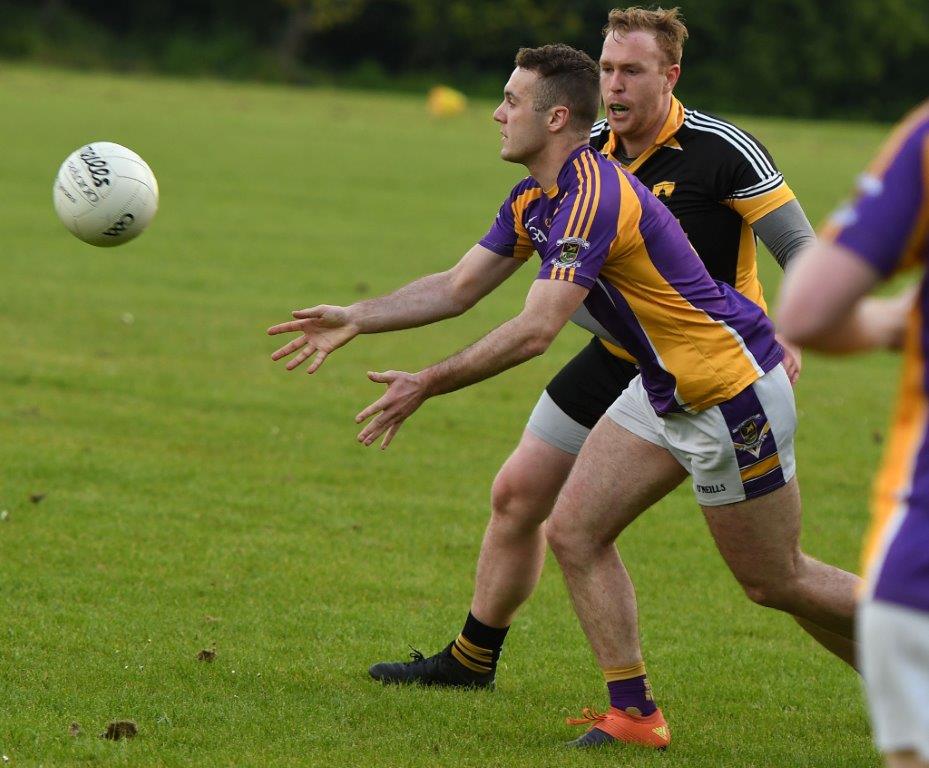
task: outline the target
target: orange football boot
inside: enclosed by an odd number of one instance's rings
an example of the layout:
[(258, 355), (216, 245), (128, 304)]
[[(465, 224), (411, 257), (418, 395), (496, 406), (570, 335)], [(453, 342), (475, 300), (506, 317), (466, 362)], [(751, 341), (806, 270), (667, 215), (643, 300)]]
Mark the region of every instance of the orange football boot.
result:
[(640, 745), (660, 750), (666, 749), (670, 742), (670, 731), (660, 709), (647, 716), (634, 716), (613, 707), (603, 714), (599, 713), (588, 707), (582, 710), (582, 718), (569, 718), (565, 721), (570, 725), (579, 725), (592, 724), (590, 729), (582, 736), (575, 740), (568, 742), (567, 746), (582, 748), (599, 746), (618, 741)]

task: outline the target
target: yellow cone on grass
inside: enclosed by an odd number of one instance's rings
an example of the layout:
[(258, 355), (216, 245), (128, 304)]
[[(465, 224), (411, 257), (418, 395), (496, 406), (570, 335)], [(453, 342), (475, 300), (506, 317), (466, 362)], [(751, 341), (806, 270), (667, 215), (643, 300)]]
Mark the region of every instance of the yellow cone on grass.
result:
[(460, 114), (465, 110), (467, 103), (466, 97), (459, 91), (444, 85), (437, 85), (430, 89), (427, 98), (427, 109), (432, 116), (442, 118), (451, 117)]

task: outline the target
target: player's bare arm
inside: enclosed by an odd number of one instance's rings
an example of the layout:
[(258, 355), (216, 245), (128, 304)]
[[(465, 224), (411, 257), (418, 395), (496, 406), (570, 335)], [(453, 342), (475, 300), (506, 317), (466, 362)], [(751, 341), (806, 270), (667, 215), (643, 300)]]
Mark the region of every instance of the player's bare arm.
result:
[(418, 279), (387, 295), (346, 306), (321, 305), (292, 312), (294, 319), (268, 328), (268, 335), (296, 332), (302, 334), (273, 352), (272, 359), (276, 361), (297, 353), (286, 365), (287, 370), (294, 370), (315, 354), (307, 369), (308, 374), (314, 373), (332, 351), (346, 344), (359, 334), (368, 334), (416, 327), (459, 315), (470, 308), (514, 273), (523, 262), (496, 254), (480, 245), (474, 245), (453, 268)]
[(445, 360), (414, 374), (395, 371), (367, 374), (372, 381), (389, 385), (386, 393), (355, 416), (358, 423), (374, 417), (359, 433), (358, 440), (368, 447), (383, 433), (382, 449), (387, 447), (404, 421), (430, 397), (457, 390), (498, 374), (544, 352), (587, 296), (588, 289), (571, 282), (537, 280), (530, 290), (523, 310), (519, 315), (495, 329), (474, 344)]
[(916, 295), (914, 289), (908, 289), (897, 296), (888, 298), (870, 297), (866, 295), (880, 279), (878, 272), (869, 264), (842, 246), (834, 243), (820, 242), (801, 256), (785, 278), (778, 315), (778, 327), (787, 339), (822, 352), (842, 354), (878, 348), (899, 348), (905, 329), (908, 315)]

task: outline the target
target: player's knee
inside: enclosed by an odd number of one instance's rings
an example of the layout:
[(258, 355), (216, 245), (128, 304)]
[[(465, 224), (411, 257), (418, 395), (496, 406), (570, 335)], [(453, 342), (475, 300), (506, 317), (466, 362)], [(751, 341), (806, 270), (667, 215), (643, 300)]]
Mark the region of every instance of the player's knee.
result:
[(753, 578), (748, 580), (740, 580), (740, 584), (747, 597), (755, 604), (772, 609), (790, 612), (794, 602), (793, 598), (794, 594), (790, 581), (769, 580)]
[(554, 500), (539, 492), (537, 485), (533, 485), (526, 473), (515, 471), (510, 465), (505, 465), (494, 480), (491, 493), (492, 514), (496, 520), (521, 528), (535, 528), (542, 524), (550, 514)]
[(556, 509), (555, 513), (550, 517), (545, 527), (545, 533), (547, 541), (555, 556), (562, 568), (580, 566), (592, 560), (592, 551), (595, 544), (589, 536), (585, 536), (570, 514), (561, 513)]

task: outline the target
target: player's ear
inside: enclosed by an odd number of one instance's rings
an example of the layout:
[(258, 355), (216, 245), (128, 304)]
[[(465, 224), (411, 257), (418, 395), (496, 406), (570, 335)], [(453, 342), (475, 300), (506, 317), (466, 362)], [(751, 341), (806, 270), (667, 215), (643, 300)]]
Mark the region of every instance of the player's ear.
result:
[(672, 64), (666, 71), (666, 81), (664, 89), (666, 93), (672, 91), (676, 84), (680, 76), (681, 68), (679, 64)]
[(561, 105), (551, 108), (548, 129), (553, 132), (562, 130), (567, 126), (570, 121), (570, 111), (566, 106)]

